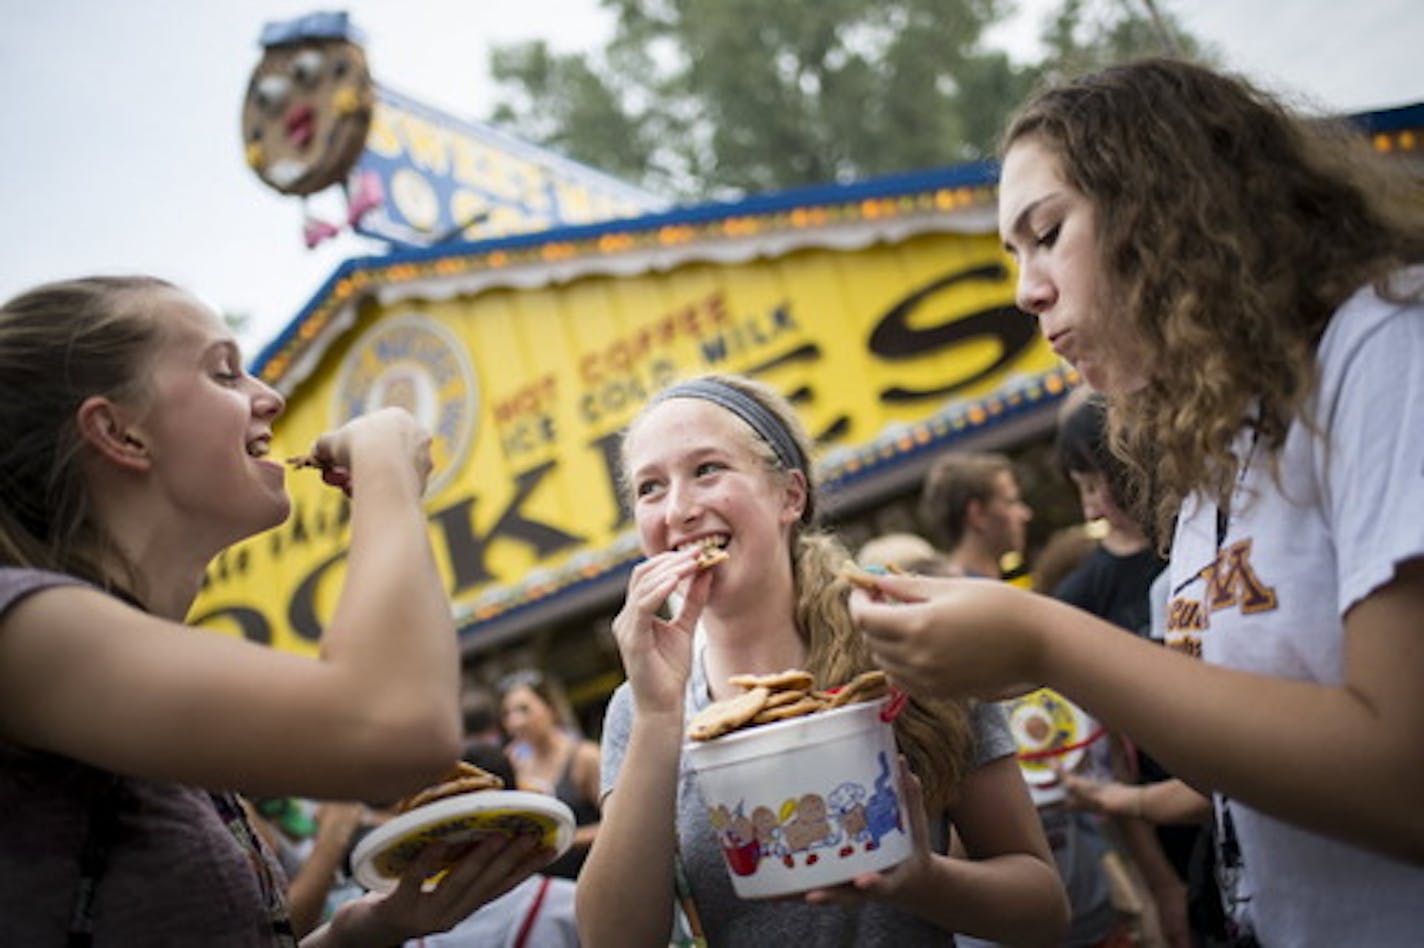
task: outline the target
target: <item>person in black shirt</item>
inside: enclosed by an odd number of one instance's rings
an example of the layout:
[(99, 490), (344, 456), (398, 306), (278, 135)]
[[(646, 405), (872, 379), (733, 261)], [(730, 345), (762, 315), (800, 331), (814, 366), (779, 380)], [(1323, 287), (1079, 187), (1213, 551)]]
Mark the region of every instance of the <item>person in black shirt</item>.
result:
[[(1140, 524), (1127, 513), (1129, 484), (1121, 464), (1107, 447), (1106, 410), (1102, 398), (1083, 387), (1071, 393), (1061, 414), (1055, 447), (1058, 463), (1077, 490), (1085, 521), (1102, 520), (1107, 531), (1081, 564), (1061, 580), (1052, 591), (1053, 597), (1088, 611), (1146, 639), (1151, 637), (1150, 588), (1165, 566)], [(1171, 944), (1188, 944), (1186, 880), (1200, 828), (1193, 825), (1158, 825), (1154, 836), (1149, 824), (1132, 819), (1120, 821), (1126, 845), (1152, 893), (1164, 931)], [(1171, 775), (1145, 752), (1128, 747), (1138, 783), (1145, 785), (1171, 779)]]

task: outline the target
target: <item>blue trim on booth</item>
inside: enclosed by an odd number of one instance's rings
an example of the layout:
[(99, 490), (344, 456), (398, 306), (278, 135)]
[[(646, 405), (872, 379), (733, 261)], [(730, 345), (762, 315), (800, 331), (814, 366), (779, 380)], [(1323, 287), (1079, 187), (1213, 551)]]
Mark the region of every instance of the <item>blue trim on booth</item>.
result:
[(1369, 134), (1386, 133), (1403, 129), (1424, 128), (1424, 102), (1417, 103), (1352, 115), (1347, 118), (1349, 122)]
[[(739, 216), (770, 214), (802, 207), (850, 202), (946, 188), (982, 186), (997, 182), (999, 167), (997, 161), (984, 161), (890, 175), (843, 184), (815, 185), (756, 195), (732, 202), (710, 202), (637, 217), (554, 229), (475, 242), (460, 242), (353, 258), (343, 261), (281, 332), (259, 351), (249, 369), (256, 374), (288, 343), (309, 315), (341, 279), (364, 269), (403, 263), (425, 262), (446, 257), (524, 248), (549, 243), (595, 238), (608, 234), (644, 231), (664, 226), (704, 223)], [(1349, 115), (1344, 118), (1370, 135), (1424, 126), (1424, 102)]]
[(988, 161), (892, 175), (840, 185), (815, 185), (756, 195), (732, 202), (714, 202), (684, 207), (637, 217), (564, 227), (473, 242), (458, 242), (351, 258), (343, 261), (287, 326), (258, 352), (249, 369), (257, 375), (270, 359), (282, 351), (316, 307), (340, 281), (362, 270), (411, 263), (424, 263), (445, 258), (535, 247), (557, 242), (587, 240), (610, 234), (642, 232), (668, 226), (708, 223), (735, 217), (768, 215), (806, 207), (850, 203), (943, 189), (992, 185), (998, 178), (998, 163)]

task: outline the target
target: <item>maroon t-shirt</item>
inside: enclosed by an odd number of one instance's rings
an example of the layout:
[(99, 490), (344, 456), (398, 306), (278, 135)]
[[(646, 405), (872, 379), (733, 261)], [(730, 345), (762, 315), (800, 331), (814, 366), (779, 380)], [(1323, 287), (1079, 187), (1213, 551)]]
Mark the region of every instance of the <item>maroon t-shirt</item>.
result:
[[(72, 759), (0, 743), (0, 945), (63, 945), (69, 928), (87, 833), (96, 806), (113, 815), (105, 868), (98, 878), (93, 904), (93, 946), (210, 946), (228, 948), (283, 945), (273, 928), (271, 894), (265, 891), (258, 859), (267, 865), (278, 888), (285, 885), (280, 869), (265, 851), (244, 846), (224, 822), (206, 789), (111, 775)], [(26, 595), (59, 585), (79, 583), (72, 576), (0, 566), (0, 636), (8, 609)]]

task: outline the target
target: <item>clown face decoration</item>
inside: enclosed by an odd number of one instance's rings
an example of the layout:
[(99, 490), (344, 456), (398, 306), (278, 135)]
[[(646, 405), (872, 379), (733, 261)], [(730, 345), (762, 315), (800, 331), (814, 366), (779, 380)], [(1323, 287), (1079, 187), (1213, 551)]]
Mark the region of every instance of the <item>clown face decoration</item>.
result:
[(316, 14), (293, 21), (268, 25), (261, 34), (264, 53), (249, 82), (242, 113), (242, 128), (247, 162), (265, 183), (283, 194), (306, 196), (344, 180), (362, 153), (372, 118), (374, 91), (362, 48), (356, 44), (344, 14)]

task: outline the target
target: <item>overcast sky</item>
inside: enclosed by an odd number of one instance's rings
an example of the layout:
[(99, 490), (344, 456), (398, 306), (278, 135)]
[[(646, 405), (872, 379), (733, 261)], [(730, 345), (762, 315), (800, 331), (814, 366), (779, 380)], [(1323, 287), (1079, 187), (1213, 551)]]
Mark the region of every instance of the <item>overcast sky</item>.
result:
[[(251, 355), (287, 324), (344, 258), (382, 251), (383, 245), (347, 236), (308, 252), (301, 239), (301, 202), (269, 190), (243, 162), (238, 122), (246, 80), (258, 59), (261, 24), (321, 9), (346, 9), (366, 35), (365, 46), (375, 81), (462, 117), (480, 118), (491, 104), (485, 52), (493, 44), (541, 37), (563, 52), (596, 47), (609, 37), (613, 24), (593, 0), (348, 0), (347, 4), (277, 0), (0, 0), (0, 86), (10, 95), (0, 127), (0, 218), (7, 230), (0, 274), (0, 299), (42, 281), (93, 272), (151, 272), (187, 286), (223, 309), (252, 317), (243, 343)], [(1192, 31), (1217, 45), (1226, 64), (1324, 111), (1351, 112), (1424, 101), (1419, 42), (1424, 33), (1424, 1), (1404, 0), (1157, 0)], [(1032, 54), (1046, 0), (1020, 0), (1021, 15), (993, 34), (1022, 59)]]

